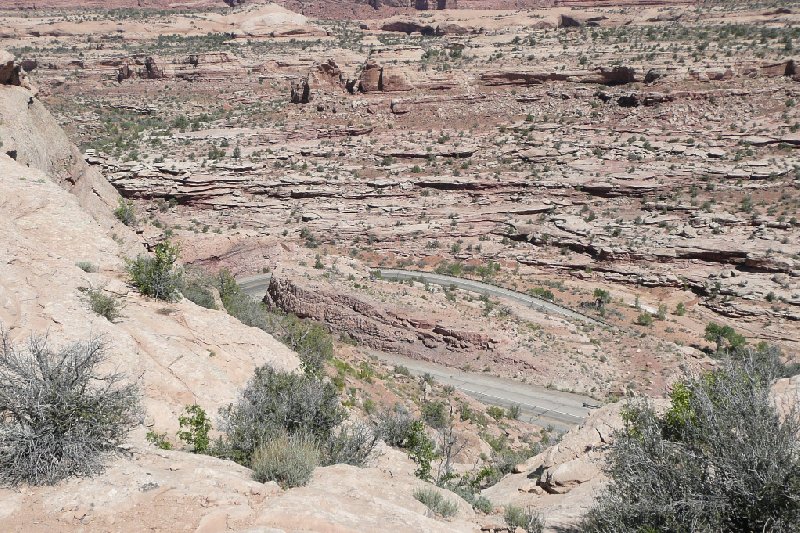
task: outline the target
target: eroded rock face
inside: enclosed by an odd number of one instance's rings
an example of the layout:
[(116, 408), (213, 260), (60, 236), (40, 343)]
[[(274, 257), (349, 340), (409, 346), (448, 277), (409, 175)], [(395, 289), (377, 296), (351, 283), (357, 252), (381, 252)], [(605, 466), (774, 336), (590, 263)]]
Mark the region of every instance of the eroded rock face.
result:
[(5, 50), (0, 50), (0, 84), (7, 85), (14, 85), (19, 86), (21, 83), (20, 75), (21, 73), (21, 69), (20, 65), (16, 64), (14, 56)]
[(310, 87), (308, 78), (303, 78), (299, 80), (291, 82), (291, 96), (290, 94), (291, 103), (296, 104), (308, 104), (311, 100)]
[(599, 15), (562, 14), (559, 18), (558, 28), (596, 27), (601, 25), (602, 21), (607, 20), (607, 17)]
[(154, 57), (147, 57), (144, 62), (144, 68), (139, 71), (139, 76), (144, 79), (162, 79), (166, 77), (164, 70), (158, 64)]
[(425, 353), (431, 354), (437, 350), (460, 351), (491, 350), (496, 341), (481, 333), (462, 330), (448, 325), (438, 324), (435, 318), (421, 317), (403, 310), (372, 302), (353, 295), (335, 291), (333, 287), (301, 283), (296, 280), (273, 275), (263, 302), (271, 307), (305, 318), (310, 318), (324, 323), (335, 332), (348, 335), (359, 342), (375, 349), (415, 356)]
[(594, 70), (538, 72), (524, 71), (512, 71), (490, 72), (481, 74), (481, 81), (486, 85), (492, 86), (509, 85), (536, 85), (548, 82), (564, 82), (605, 85), (609, 86), (622, 85), (637, 81), (635, 69), (631, 67), (621, 66), (613, 67), (600, 67)]
[(385, 67), (381, 70), (380, 85), (380, 90), (386, 92), (400, 92), (411, 91), (413, 87), (404, 71), (396, 67)]
[(360, 77), (359, 87), (362, 92), (366, 93), (380, 91), (380, 82), (382, 69), (375, 61), (368, 61), (363, 70)]

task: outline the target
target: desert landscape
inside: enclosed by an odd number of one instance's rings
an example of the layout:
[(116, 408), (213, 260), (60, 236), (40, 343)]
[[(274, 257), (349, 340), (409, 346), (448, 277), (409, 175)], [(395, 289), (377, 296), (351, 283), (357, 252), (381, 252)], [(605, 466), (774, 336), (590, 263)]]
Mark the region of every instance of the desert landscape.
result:
[[(741, 354), (769, 354), (782, 369), (769, 374), (769, 401), (790, 414), (761, 419), (789, 425), (800, 378), (793, 377), (800, 354), (800, 3), (788, 1), (552, 0), (111, 0), (9, 0), (0, 7), (0, 315), (5, 358), (42, 349), (27, 339), (45, 335), (51, 348), (100, 338), (106, 355), (97, 368), (118, 371), (139, 390), (128, 428), (104, 465), (47, 483), (23, 483), (0, 474), (0, 525), (6, 531), (626, 531), (625, 527), (585, 521), (612, 480), (620, 430), (633, 424), (632, 405), (645, 399), (668, 426), (683, 383), (704, 375), (724, 375)], [(270, 442), (304, 446), (292, 425), (241, 448), (245, 403), (258, 397), (253, 386), (275, 376), (329, 398), (327, 426), (312, 428), (317, 467), (302, 484), (262, 475), (255, 462)], [(800, 492), (788, 504), (756, 529), (791, 532), (800, 521)], [(654, 523), (652, 531), (716, 531), (700, 522)], [(0, 400), (0, 422), (18, 423), (18, 412)], [(0, 369), (0, 386), (12, 391), (21, 379)], [(0, 433), (0, 468), (11, 468), (10, 455)], [(162, 266), (161, 286), (144, 279)], [(393, 433), (400, 418), (408, 426), (400, 437)], [(731, 522), (726, 531), (751, 530)]]

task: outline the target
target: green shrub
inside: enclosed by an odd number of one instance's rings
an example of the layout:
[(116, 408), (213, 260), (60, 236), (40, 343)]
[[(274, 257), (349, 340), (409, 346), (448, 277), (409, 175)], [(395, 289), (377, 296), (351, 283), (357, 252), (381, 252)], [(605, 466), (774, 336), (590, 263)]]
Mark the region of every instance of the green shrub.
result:
[(177, 435), (180, 440), (191, 446), (194, 453), (205, 453), (209, 451), (210, 444), (209, 435), (212, 425), (205, 412), (200, 406), (194, 404), (185, 408), (185, 414), (179, 417), (179, 424), (180, 430)]
[(293, 315), (284, 315), (280, 328), (279, 339), (299, 355), (305, 372), (316, 375), (322, 375), (324, 368), (324, 363), (333, 357), (334, 351), (332, 337), (324, 326), (316, 322), (301, 319)]
[(421, 502), (430, 510), (436, 514), (446, 518), (454, 516), (458, 510), (458, 505), (454, 502), (447, 499), (437, 490), (432, 488), (417, 488), (413, 494), (414, 498)]
[(333, 429), (346, 418), (346, 414), (340, 404), (337, 391), (333, 384), (321, 381), (312, 376), (277, 371), (268, 366), (258, 368), (236, 404), (232, 404), (220, 411), (222, 426), (227, 438), (224, 454), (243, 464), (248, 464), (254, 451), (259, 445), (282, 432), (310, 434), (320, 442), (327, 441)]
[(151, 430), (146, 433), (146, 440), (151, 444), (162, 450), (172, 450), (173, 446), (172, 445), (167, 438), (166, 433), (158, 433)]
[(505, 411), (501, 407), (495, 406), (489, 406), (486, 410), (487, 414), (496, 420), (499, 420), (505, 417)]
[(555, 295), (551, 290), (540, 287), (534, 287), (528, 291), (530, 295), (536, 297), (552, 301), (555, 299)]
[(322, 460), (322, 465), (341, 464), (347, 464), (361, 467), (365, 465), (371, 456), (378, 439), (374, 430), (364, 423), (350, 423), (341, 425), (332, 432), (326, 441), (321, 444)]
[(484, 496), (478, 496), (472, 504), (474, 509), (485, 514), (489, 514), (493, 511), (494, 507), (492, 503), (489, 499)]
[(231, 274), (223, 270), (217, 275), (217, 288), (226, 311), (246, 325), (259, 328), (272, 335), (298, 353), (304, 370), (311, 375), (322, 376), (325, 362), (333, 357), (333, 340), (325, 327), (313, 321), (300, 319), (296, 316), (268, 310), (264, 304), (255, 301), (242, 291)]
[(174, 301), (179, 293), (182, 282), (181, 272), (175, 265), (178, 255), (178, 248), (167, 241), (156, 245), (153, 257), (141, 256), (127, 262), (127, 270), (135, 287), (144, 295), (166, 301)]
[(207, 309), (217, 309), (215, 299), (211, 289), (214, 283), (214, 279), (197, 270), (190, 270), (185, 275), (183, 281), (183, 285), (180, 290), (184, 297), (196, 304)]
[(95, 273), (99, 271), (98, 267), (90, 262), (84, 261), (80, 261), (76, 263), (76, 266), (82, 270), (87, 273)]
[(611, 296), (609, 292), (605, 290), (597, 288), (593, 292), (593, 296), (595, 300), (595, 306), (600, 308), (611, 302)]
[(135, 208), (132, 202), (119, 198), (118, 207), (114, 211), (115, 217), (127, 226), (135, 226), (137, 221), (135, 212)]
[(677, 316), (684, 316), (686, 312), (686, 307), (684, 303), (683, 302), (679, 302), (676, 307), (674, 314)]
[(506, 523), (512, 531), (518, 528), (522, 529), (527, 533), (541, 533), (544, 527), (541, 517), (530, 509), (524, 509), (520, 507), (510, 505), (505, 508), (504, 519)]
[(284, 488), (298, 487), (307, 484), (320, 460), (320, 454), (313, 436), (302, 432), (291, 435), (284, 433), (278, 435), (260, 444), (254, 451), (251, 464), (254, 479), (260, 482), (274, 481)]
[(411, 371), (406, 367), (402, 365), (395, 365), (393, 372), (396, 374), (400, 374), (401, 376), (405, 376), (409, 378), (411, 377)]
[(722, 353), (731, 350), (735, 350), (745, 345), (746, 341), (744, 337), (736, 332), (732, 327), (720, 325), (711, 321), (705, 328), (705, 340), (716, 343), (716, 353)]
[(515, 420), (519, 419), (519, 418), (521, 414), (521, 406), (517, 404), (513, 404), (515, 405), (510, 406), (507, 412), (507, 417), (510, 419)]
[(422, 419), (430, 426), (434, 428), (443, 428), (449, 422), (450, 416), (444, 403), (440, 401), (434, 402), (427, 402), (423, 404), (421, 408), (422, 414)]
[(384, 441), (387, 445), (395, 447), (404, 447), (407, 443), (410, 434), (412, 430), (412, 426), (415, 420), (410, 414), (401, 404), (397, 404), (393, 409), (384, 411), (378, 415), (375, 430), (377, 436)]
[(643, 312), (637, 317), (636, 322), (637, 325), (646, 326), (651, 326), (654, 320), (652, 315), (647, 312)]
[(0, 334), (0, 484), (15, 486), (21, 483), (36, 485), (52, 484), (72, 476), (90, 476), (104, 470), (103, 458), (117, 449), (135, 423), (139, 405), (137, 388), (118, 373), (102, 374), (98, 369), (106, 365), (106, 346), (99, 340), (89, 340), (54, 349), (49, 346), (46, 337), (32, 337), (25, 349), (17, 349), (5, 331)]
[(422, 421), (417, 420), (413, 422), (405, 442), (403, 446), (408, 450), (409, 456), (418, 466), (415, 475), (420, 478), (427, 481), (431, 479), (431, 462), (438, 457), (435, 444), (431, 438), (427, 435)]
[(778, 350), (762, 347), (755, 350), (748, 348), (739, 349), (729, 358), (724, 359), (716, 370), (701, 376), (689, 378), (675, 385), (670, 396), (672, 406), (660, 416), (650, 404), (641, 402), (630, 403), (622, 414), (626, 426), (615, 435), (606, 470), (612, 481), (584, 520), (582, 531), (768, 531), (779, 532), (800, 530), (800, 453), (797, 442), (800, 426), (796, 411), (780, 416), (770, 395), (771, 384), (786, 371), (778, 359)]
[(89, 305), (92, 311), (113, 323), (120, 317), (123, 306), (117, 297), (111, 295), (107, 295), (100, 289), (88, 289), (86, 293)]

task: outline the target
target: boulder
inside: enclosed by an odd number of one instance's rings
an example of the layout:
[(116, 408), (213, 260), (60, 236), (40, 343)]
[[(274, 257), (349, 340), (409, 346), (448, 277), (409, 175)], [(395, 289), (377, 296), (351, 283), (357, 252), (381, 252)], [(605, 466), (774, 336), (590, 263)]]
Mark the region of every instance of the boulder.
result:
[(379, 85), (380, 90), (386, 92), (403, 92), (412, 90), (413, 88), (404, 71), (396, 67), (385, 67), (381, 69)]
[(380, 91), (380, 87), (382, 68), (377, 63), (372, 60), (369, 60), (362, 71), (359, 82), (359, 87), (360, 91), (366, 93)]
[(313, 72), (313, 77), (316, 81), (339, 87), (344, 87), (346, 82), (343, 74), (340, 68), (333, 59), (328, 59), (327, 61), (319, 64)]
[(126, 63), (118, 68), (117, 73), (117, 82), (120, 83), (125, 80), (130, 79), (134, 73), (130, 66)]
[(643, 81), (648, 84), (652, 83), (656, 81), (665, 77), (665, 73), (661, 70), (655, 69), (649, 69), (646, 74)]
[(16, 63), (13, 55), (5, 50), (0, 50), (0, 84), (5, 85), (21, 85), (21, 79), (24, 75), (24, 71), (22, 71), (21, 66)]

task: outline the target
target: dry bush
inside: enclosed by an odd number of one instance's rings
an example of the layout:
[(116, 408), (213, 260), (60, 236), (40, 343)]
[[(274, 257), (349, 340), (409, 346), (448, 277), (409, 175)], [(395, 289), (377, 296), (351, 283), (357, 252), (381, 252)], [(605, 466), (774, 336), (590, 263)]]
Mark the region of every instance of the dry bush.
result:
[(53, 349), (44, 337), (32, 337), (25, 349), (13, 345), (6, 332), (1, 332), (0, 338), (0, 483), (13, 486), (22, 483), (37, 485), (52, 484), (71, 476), (90, 476), (103, 470), (103, 458), (121, 443), (134, 423), (139, 404), (136, 385), (125, 382), (124, 376), (118, 373), (101, 374), (98, 368), (106, 359), (105, 344), (99, 340), (93, 339)]
[(796, 531), (800, 529), (800, 450), (798, 446), (800, 423), (795, 413), (780, 417), (770, 396), (770, 384), (785, 372), (775, 350), (746, 348), (737, 351), (712, 372), (688, 379), (674, 386), (671, 395), (671, 409), (659, 416), (647, 402), (631, 403), (624, 412), (625, 428), (617, 433), (606, 469), (612, 481), (582, 525), (583, 531), (705, 531), (712, 532), (755, 531)]

